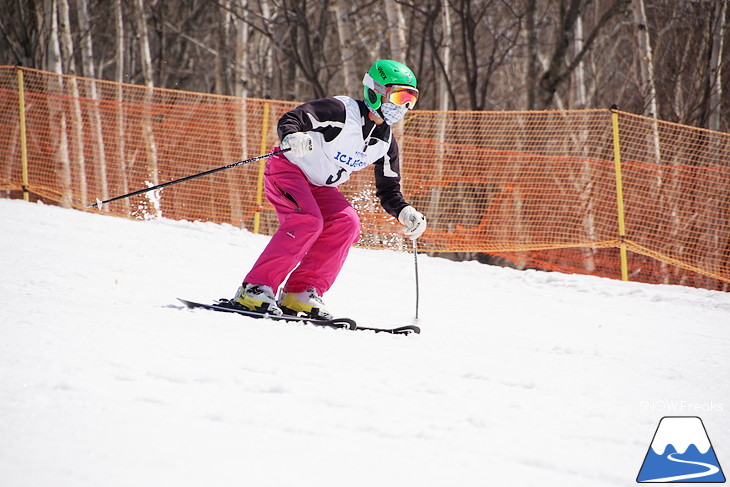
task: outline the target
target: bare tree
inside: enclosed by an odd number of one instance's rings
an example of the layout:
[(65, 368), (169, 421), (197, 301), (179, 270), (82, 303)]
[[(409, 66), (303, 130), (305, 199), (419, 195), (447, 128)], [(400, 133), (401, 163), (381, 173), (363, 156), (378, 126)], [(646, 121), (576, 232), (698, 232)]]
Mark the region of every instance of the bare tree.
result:
[(717, 131), (721, 131), (722, 93), (722, 83), (723, 49), (724, 37), (726, 32), (727, 12), (727, 0), (715, 0), (715, 26), (712, 35), (712, 42), (709, 72), (710, 70), (710, 80), (709, 84), (711, 93), (709, 99), (709, 108), (710, 114), (708, 128)]
[[(122, 195), (128, 193), (129, 189), (127, 168), (125, 136), (124, 92), (122, 84), (125, 79), (125, 54), (126, 50), (124, 21), (122, 7), (122, 0), (114, 0), (114, 13), (115, 79), (117, 83), (116, 94), (117, 107), (116, 114), (116, 120), (117, 158), (120, 170)], [(124, 199), (123, 204), (126, 212), (129, 213), (129, 199)]]
[(213, 93), (220, 94), (224, 94), (227, 92), (225, 86), (228, 80), (228, 67), (223, 56), (223, 52), (226, 47), (229, 37), (228, 32), (231, 27), (231, 15), (230, 10), (231, 8), (229, 0), (221, 0), (221, 7), (215, 10), (218, 16), (217, 29), (215, 38), (216, 54), (213, 56), (215, 77)]
[[(572, 93), (570, 108), (579, 109), (587, 108), (587, 96), (584, 60), (580, 60), (573, 74)], [(576, 22), (575, 36), (573, 42), (573, 52), (578, 53), (582, 51), (584, 43), (583, 20), (583, 16), (579, 15)]]
[(350, 18), (350, 5), (348, 0), (336, 0), (332, 7), (335, 15), (341, 56), (342, 75), (345, 86), (349, 86), (354, 85), (356, 68), (354, 64), (355, 59), (352, 36), (351, 34), (354, 30), (352, 21)]
[(641, 87), (641, 91), (645, 104), (643, 114), (649, 117), (658, 117), (656, 88), (653, 55), (649, 33), (644, 0), (633, 0), (631, 6), (639, 51), (639, 58), (638, 62), (639, 68)]
[(384, 4), (387, 20), (387, 24), (386, 35), (389, 41), (390, 51), (390, 57), (395, 60), (401, 62), (406, 62), (406, 57), (407, 47), (405, 34), (406, 30), (405, 22), (403, 14), (399, 4), (394, 0), (384, 0)]
[(40, 31), (44, 23), (38, 21), (43, 8), (43, 0), (11, 0), (2, 5), (4, 14), (0, 16), (0, 53), (7, 53), (4, 59), (0, 59), (0, 64), (19, 64), (26, 66), (42, 67), (41, 62), (44, 53)]
[(102, 125), (98, 103), (99, 96), (97, 89), (95, 68), (94, 64), (93, 47), (91, 32), (91, 25), (89, 20), (87, 0), (77, 0), (77, 15), (79, 30), (82, 36), (80, 42), (81, 48), (82, 70), (84, 76), (88, 78), (89, 96), (91, 100), (88, 111), (93, 142), (91, 147), (94, 155), (94, 162), (98, 169), (98, 178), (101, 189), (101, 195), (104, 200), (108, 198), (107, 166), (104, 140), (102, 134)]
[(560, 0), (555, 31), (555, 39), (550, 52), (546, 56), (545, 68), (536, 86), (537, 91), (534, 108), (543, 109), (550, 107), (556, 93), (565, 83), (571, 74), (590, 50), (603, 29), (607, 26), (612, 19), (624, 11), (630, 0), (613, 0), (584, 39), (581, 50), (569, 58), (569, 48), (575, 35), (576, 24), (582, 10), (586, 8), (590, 0)]
[(448, 9), (448, 0), (429, 0), (424, 2), (414, 1), (408, 4), (409, 15), (420, 28), (422, 35), (417, 41), (412, 39), (411, 44), (419, 47), (416, 55), (412, 55), (407, 62), (414, 70), (419, 81), (419, 85), (424, 93), (419, 102), (419, 108), (433, 109), (446, 106), (451, 109), (458, 109), (458, 103), (456, 95), (458, 90), (455, 82), (452, 78), (452, 61), (454, 49), (453, 26), (451, 13)]
[[(439, 57), (442, 68), (438, 77), (437, 91), (440, 95), (439, 100), (439, 110), (444, 111), (449, 110), (449, 105), (450, 99), (454, 97), (449, 95), (450, 91), (448, 74), (451, 70), (451, 65), (452, 47), (451, 43), (452, 33), (452, 24), (450, 12), (447, 3), (448, 0), (442, 0), (442, 30), (445, 41), (441, 47), (441, 53)], [(445, 127), (441, 127), (440, 133), (445, 133)], [(445, 136), (442, 138), (445, 140)]]
[[(722, 99), (730, 84), (722, 69), (727, 65), (727, 1), (623, 0), (371, 0), (195, 0), (180, 2), (118, 0), (120, 10), (129, 13), (130, 24), (125, 25), (123, 79), (110, 66), (122, 66), (115, 54), (115, 17), (94, 13), (98, 0), (77, 1), (78, 27), (70, 32), (80, 49), (72, 54), (85, 75), (92, 64), (99, 66), (95, 75), (136, 83), (194, 91), (300, 100), (322, 97), (339, 92), (358, 96), (359, 74), (377, 58), (392, 57), (405, 62), (416, 71), (423, 94), (419, 109), (438, 109), (446, 98), (450, 109), (498, 110), (620, 106), (623, 110), (653, 114), (661, 119), (727, 130), (730, 108)], [(45, 0), (0, 0), (0, 5), (8, 15), (0, 19), (0, 63), (11, 64), (18, 62), (48, 69), (49, 24), (45, 19), (51, 3)], [(649, 68), (652, 63), (636, 61), (646, 54), (645, 46), (652, 47), (655, 94), (636, 88), (648, 85), (650, 74), (637, 68)], [(82, 5), (87, 5), (91, 17), (83, 15)], [(647, 27), (637, 32), (636, 23)], [(6, 18), (21, 19), (11, 23)]]
[(525, 71), (526, 75), (527, 103), (526, 109), (531, 110), (537, 108), (539, 65), (539, 46), (538, 15), (537, 0), (527, 0), (524, 15), (525, 19), (523, 32), (524, 42), (526, 49), (525, 61), (526, 67)]
[[(134, 16), (139, 38), (139, 50), (145, 86), (149, 89), (145, 90), (144, 103), (146, 107), (152, 107), (153, 91), (154, 86), (152, 64), (146, 17), (144, 7), (143, 0), (134, 0)], [(148, 186), (159, 185), (158, 152), (152, 124), (153, 120), (149, 109), (144, 109), (140, 123), (146, 150), (147, 161)], [(149, 194), (149, 199), (152, 204), (152, 209), (142, 210), (146, 212), (143, 217), (148, 217), (160, 214), (159, 200)]]
[[(81, 205), (86, 206), (88, 201), (87, 190), (87, 175), (84, 149), (83, 128), (83, 118), (80, 100), (80, 93), (77, 78), (72, 77), (67, 80), (70, 89), (72, 109), (71, 124), (75, 151), (73, 152), (78, 172), (79, 197)], [(71, 29), (68, 0), (57, 0), (60, 39), (61, 43), (61, 59), (67, 73), (73, 75), (77, 75), (74, 54), (74, 47)]]
[(234, 36), (233, 42), (235, 47), (233, 95), (244, 98), (248, 96), (248, 60), (249, 28), (248, 21), (249, 13), (248, 9), (241, 6), (233, 6), (236, 10), (235, 14), (233, 17), (234, 26), (232, 31)]
[[(61, 204), (70, 208), (72, 201), (72, 176), (67, 129), (66, 116), (62, 100), (64, 95), (63, 78), (48, 78), (48, 92), (56, 96), (49, 99), (49, 124), (52, 144), (57, 144), (55, 148), (56, 158), (60, 161), (62, 194)], [(57, 74), (63, 74), (61, 51), (59, 36), (58, 13), (56, 0), (44, 0), (44, 16), (42, 25), (48, 25), (48, 67)]]
[[(440, 47), (440, 54), (438, 58), (441, 62), (441, 68), (436, 85), (440, 94), (439, 109), (445, 112), (449, 109), (449, 76), (451, 61), (451, 37), (452, 39), (450, 13), (447, 4), (448, 0), (441, 0), (441, 7), (444, 13), (441, 26), (444, 41)], [(444, 169), (444, 161), (446, 154), (445, 144), (447, 140), (447, 133), (448, 123), (446, 114), (442, 114), (438, 120), (437, 139), (439, 142), (434, 160), (434, 177), (438, 180), (443, 179)], [(430, 192), (428, 208), (431, 215), (435, 215), (435, 219), (438, 219), (440, 204), (441, 206), (441, 188), (437, 186)], [(435, 39), (433, 35), (430, 38), (431, 42), (435, 44)]]
[(154, 87), (154, 78), (152, 66), (152, 60), (149, 41), (149, 37), (146, 17), (145, 13), (143, 0), (134, 0), (134, 13), (135, 23), (138, 33), (139, 50), (144, 82), (144, 85), (150, 88)]
[[(330, 29), (328, 24), (330, 16), (326, 14), (314, 17), (308, 14), (314, 9), (308, 7), (306, 0), (283, 0), (280, 5), (280, 15), (273, 16), (266, 22), (261, 22), (261, 17), (252, 21), (245, 19), (253, 29), (266, 38), (287, 63), (284, 70), (279, 62), (280, 71), (287, 80), (302, 79), (312, 90), (315, 97), (320, 98), (325, 97), (327, 92), (326, 85), (334, 70), (334, 66), (326, 73), (326, 57), (322, 55), (325, 44), (325, 38)], [(290, 92), (285, 98), (297, 98), (296, 91)], [(289, 88), (294, 90), (298, 89), (299, 84), (291, 83)], [(262, 10), (266, 4), (265, 0), (260, 0)]]

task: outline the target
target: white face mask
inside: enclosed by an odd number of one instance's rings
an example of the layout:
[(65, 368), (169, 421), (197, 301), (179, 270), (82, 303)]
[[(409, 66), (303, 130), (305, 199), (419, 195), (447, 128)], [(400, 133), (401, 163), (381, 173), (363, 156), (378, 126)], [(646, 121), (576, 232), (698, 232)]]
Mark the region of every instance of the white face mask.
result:
[(383, 115), (384, 120), (388, 125), (392, 125), (400, 121), (408, 110), (408, 108), (404, 106), (398, 106), (391, 103), (387, 102), (381, 104), (381, 111)]

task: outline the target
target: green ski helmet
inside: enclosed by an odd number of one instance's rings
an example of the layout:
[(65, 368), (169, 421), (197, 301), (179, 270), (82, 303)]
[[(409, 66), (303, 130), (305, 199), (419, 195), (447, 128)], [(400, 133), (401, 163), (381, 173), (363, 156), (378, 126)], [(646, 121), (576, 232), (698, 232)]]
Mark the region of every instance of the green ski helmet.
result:
[(377, 114), (383, 102), (388, 101), (397, 105), (413, 108), (418, 97), (417, 80), (410, 68), (399, 62), (391, 60), (377, 60), (363, 77), (364, 93), (364, 101), (371, 111)]

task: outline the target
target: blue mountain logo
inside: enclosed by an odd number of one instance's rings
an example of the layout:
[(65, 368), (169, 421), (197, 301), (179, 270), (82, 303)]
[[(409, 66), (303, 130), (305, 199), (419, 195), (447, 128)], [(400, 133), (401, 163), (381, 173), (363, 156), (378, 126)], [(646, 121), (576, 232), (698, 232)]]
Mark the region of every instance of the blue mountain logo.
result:
[(644, 483), (692, 482), (701, 483), (724, 483), (726, 480), (708, 436), (702, 420), (698, 417), (672, 417), (668, 416), (661, 419), (658, 426), (637, 478), (637, 482)]

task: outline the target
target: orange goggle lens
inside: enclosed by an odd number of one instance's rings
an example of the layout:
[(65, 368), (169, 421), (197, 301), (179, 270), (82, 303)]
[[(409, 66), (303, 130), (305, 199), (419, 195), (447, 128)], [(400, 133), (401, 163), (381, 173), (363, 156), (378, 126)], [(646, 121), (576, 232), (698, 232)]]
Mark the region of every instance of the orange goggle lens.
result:
[(389, 87), (387, 99), (392, 103), (398, 106), (404, 106), (410, 109), (413, 108), (418, 98), (419, 94), (418, 90), (410, 87)]

